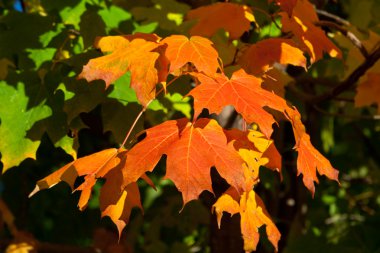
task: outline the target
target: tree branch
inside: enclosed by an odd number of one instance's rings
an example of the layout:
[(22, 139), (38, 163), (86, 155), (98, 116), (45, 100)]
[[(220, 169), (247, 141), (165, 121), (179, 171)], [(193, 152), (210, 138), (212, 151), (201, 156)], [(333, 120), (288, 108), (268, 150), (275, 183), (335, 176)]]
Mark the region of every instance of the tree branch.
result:
[(320, 21), (315, 23), (313, 23), (317, 26), (324, 26), (332, 28), (339, 31), (340, 32), (348, 39), (349, 39), (352, 44), (359, 49), (362, 54), (365, 58), (368, 58), (368, 52), (367, 50), (362, 43), (357, 37), (355, 34), (345, 28), (341, 26), (336, 23), (329, 21)]
[(317, 96), (309, 102), (312, 103), (318, 103), (335, 97), (354, 86), (356, 83), (367, 71), (369, 69), (380, 59), (380, 46), (377, 46), (374, 51), (370, 54), (368, 56), (364, 62), (357, 68), (355, 69), (347, 79), (342, 82), (337, 86), (331, 90), (321, 95)]
[[(300, 90), (296, 87), (295, 83), (290, 83), (287, 88), (296, 96), (303, 101), (307, 103), (313, 104), (317, 104), (324, 101), (334, 98), (353, 87), (362, 76), (366, 74), (366, 73), (380, 58), (380, 45), (378, 45), (368, 56), (362, 64), (358, 67), (343, 81), (329, 91), (323, 94), (315, 96), (304, 92)], [(306, 80), (311, 83), (318, 83), (318, 79), (311, 78)], [(302, 78), (295, 81), (300, 84), (303, 80)]]
[(350, 22), (338, 16), (328, 12), (324, 10), (316, 9), (317, 14), (321, 15), (334, 20), (339, 23), (346, 26), (350, 26), (351, 25)]

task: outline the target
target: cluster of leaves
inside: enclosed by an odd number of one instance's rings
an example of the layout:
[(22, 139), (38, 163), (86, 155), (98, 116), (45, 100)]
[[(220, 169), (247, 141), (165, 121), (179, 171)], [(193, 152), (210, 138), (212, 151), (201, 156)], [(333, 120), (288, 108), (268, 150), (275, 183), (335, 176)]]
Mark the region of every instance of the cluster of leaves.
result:
[[(96, 40), (95, 46), (107, 55), (88, 61), (79, 77), (89, 80), (103, 79), (107, 87), (129, 71), (131, 77), (130, 86), (136, 93), (138, 101), (143, 105), (144, 110), (157, 95), (156, 84), (162, 84), (164, 90), (182, 75), (190, 75), (196, 83), (196, 87), (188, 94), (194, 98), (194, 119), (192, 123), (185, 119), (168, 121), (146, 130), (146, 137), (130, 149), (108, 149), (74, 161), (39, 182), (33, 194), (41, 189), (50, 188), (62, 180), (73, 186), (77, 176), (84, 176), (84, 182), (74, 190), (82, 191), (78, 206), (82, 210), (87, 204), (94, 186), (98, 178), (105, 178), (106, 182), (101, 190), (100, 201), (102, 216), (109, 216), (117, 226), (120, 234), (127, 222), (133, 207), (141, 207), (138, 188), (136, 182), (140, 177), (149, 182), (145, 172), (151, 172), (164, 153), (167, 157), (167, 167), (166, 178), (170, 179), (182, 193), (184, 204), (198, 197), (201, 192), (205, 190), (212, 192), (210, 170), (213, 165), (220, 174), (238, 194), (233, 198), (227, 191), (215, 204), (216, 212), (220, 215), (224, 211), (241, 213), (242, 231), (246, 251), (255, 250), (258, 242), (258, 228), (266, 223), (267, 233), (275, 249), (281, 234), (268, 216), (262, 201), (257, 197), (252, 189), (259, 180), (258, 172), (259, 166), (265, 164), (261, 159), (262, 155), (278, 166), (277, 171), (281, 168), (280, 156), (274, 147), (264, 155), (271, 143), (262, 143), (261, 138), (256, 141), (251, 135), (251, 130), (241, 131), (235, 129), (232, 133), (223, 129), (215, 120), (199, 117), (203, 109), (207, 109), (211, 113), (220, 113), (223, 107), (231, 104), (240, 113), (247, 124), (255, 123), (266, 138), (270, 139), (275, 121), (271, 113), (267, 112), (265, 106), (282, 113), (292, 124), (296, 142), (298, 174), (302, 174), (305, 185), (314, 193), (314, 182), (318, 182), (317, 172), (337, 181), (338, 172), (333, 168), (328, 160), (313, 147), (302, 123), (300, 115), (296, 109), (288, 105), (284, 99), (262, 88), (261, 79), (246, 73), (261, 69), (263, 74), (276, 63), (306, 66), (306, 60), (300, 48), (307, 48), (313, 62), (321, 58), (324, 51), (329, 52), (333, 56), (338, 56), (338, 50), (316, 26), (298, 13), (307, 10), (317, 19), (311, 4), (306, 1), (301, 1), (289, 13), (282, 13), (285, 32), (291, 30), (302, 44), (284, 39), (268, 39), (250, 47), (241, 59), (243, 69), (236, 70), (229, 79), (218, 60), (218, 54), (209, 39), (196, 35), (213, 36), (220, 27), (229, 32), (229, 39), (236, 39), (249, 29), (249, 23), (254, 20), (249, 7), (230, 3), (220, 3), (193, 10), (188, 13), (189, 19), (197, 19), (198, 23), (190, 30), (191, 38), (181, 35), (172, 35), (163, 39), (154, 34), (145, 34), (137, 33), (133, 35), (101, 37)], [(310, 34), (301, 32), (296, 19), (314, 29)], [(216, 16), (227, 16), (224, 22), (208, 23), (207, 19), (216, 20)], [(235, 15), (236, 24), (230, 27), (231, 14)], [(256, 65), (255, 57), (262, 53), (260, 65)], [(239, 209), (234, 205), (235, 201), (240, 202)], [(168, 75), (175, 77), (167, 83)], [(311, 37), (319, 31), (318, 38)], [(253, 62), (247, 61), (248, 56)]]
[[(210, 170), (213, 166), (231, 187), (212, 205), (220, 223), (223, 212), (240, 215), (245, 251), (256, 250), (259, 239), (258, 229), (265, 225), (268, 239), (277, 250), (280, 234), (255, 189), (260, 182), (259, 169), (263, 166), (281, 173), (281, 157), (272, 140), (273, 126), (283, 119), (292, 125), (297, 155), (297, 170), (307, 188), (314, 194), (314, 182), (318, 183), (317, 172), (337, 181), (338, 173), (324, 156), (313, 146), (302, 122), (300, 112), (283, 98), (283, 88), (288, 77), (281, 67), (288, 64), (307, 69), (314, 63), (323, 60), (324, 56), (342, 58), (343, 54), (317, 24), (319, 19), (312, 4), (306, 0), (283, 1), (273, 0), (261, 4), (276, 11), (271, 16), (268, 34), (256, 40), (255, 44), (243, 43), (242, 37), (249, 35), (254, 27), (261, 27), (260, 8), (236, 3), (215, 3), (190, 10), (189, 6), (172, 1), (154, 0), (155, 7), (134, 7), (130, 14), (122, 8), (99, 1), (82, 1), (78, 4), (66, 3), (66, 8), (48, 3), (30, 4), (27, 18), (21, 13), (7, 11), (1, 21), (4, 25), (0, 45), (12, 45), (11, 49), (0, 54), (0, 97), (11, 98), (11, 106), (0, 107), (0, 133), (4, 140), (0, 146), (3, 171), (18, 165), (27, 158), (34, 158), (42, 136), (46, 133), (54, 145), (72, 156), (75, 160), (38, 182), (33, 194), (65, 180), (75, 191), (80, 191), (79, 207), (82, 211), (87, 205), (98, 179), (104, 178), (105, 182), (100, 191), (100, 209), (103, 216), (109, 216), (116, 225), (120, 234), (128, 222), (133, 207), (142, 208), (137, 180), (141, 179), (154, 188), (154, 184), (146, 173), (154, 170), (161, 157), (166, 155), (166, 178), (171, 180), (182, 194), (183, 205), (197, 198), (205, 190), (213, 192)], [(111, 131), (118, 148), (111, 148), (77, 159), (78, 132), (85, 127), (82, 113), (91, 111), (100, 104), (104, 132)], [(374, 92), (378, 75), (375, 66), (360, 86), (355, 101), (356, 106), (364, 106), (379, 102)], [(215, 120), (206, 115), (204, 108), (211, 114), (219, 114), (226, 105), (232, 105), (243, 119), (243, 129), (225, 129)], [(21, 25), (32, 22), (36, 27), (27, 39), (19, 40), (16, 25)], [(134, 137), (144, 127), (140, 119), (144, 113), (151, 117), (149, 124), (154, 126)], [(355, 70), (361, 61), (351, 61), (350, 70)], [(366, 48), (375, 48), (376, 34), (370, 44)], [(105, 55), (90, 49), (95, 40), (94, 46)], [(76, 184), (78, 176), (84, 180), (80, 185)], [(157, 120), (159, 110), (164, 117)], [(346, 42), (336, 37), (338, 44)], [(191, 97), (193, 102), (193, 108), (188, 102)]]

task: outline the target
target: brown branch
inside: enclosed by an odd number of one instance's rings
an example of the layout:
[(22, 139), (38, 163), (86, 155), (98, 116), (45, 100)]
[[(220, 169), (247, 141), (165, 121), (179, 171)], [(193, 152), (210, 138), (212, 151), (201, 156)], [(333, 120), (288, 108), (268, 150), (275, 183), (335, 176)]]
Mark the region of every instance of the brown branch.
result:
[[(333, 99), (342, 93), (354, 87), (357, 82), (380, 58), (380, 44), (368, 56), (363, 63), (352, 72), (345, 80), (341, 82), (336, 86), (327, 92), (323, 94), (315, 96), (302, 91), (297, 88), (294, 82), (288, 85), (288, 89), (296, 96), (301, 100), (310, 104), (317, 104), (326, 100)], [(309, 78), (308, 82), (314, 83), (318, 83), (318, 79)], [(295, 81), (298, 83), (302, 82), (303, 78)]]
[(328, 12), (324, 10), (322, 10), (316, 9), (317, 14), (321, 15), (334, 20), (339, 23), (346, 26), (350, 26), (351, 25), (350, 22), (338, 16)]
[(329, 21), (320, 21), (313, 23), (317, 26), (323, 26), (332, 28), (339, 31), (340, 32), (348, 39), (349, 39), (352, 44), (359, 49), (362, 55), (366, 58), (368, 57), (368, 52), (367, 50), (362, 43), (357, 37), (355, 34), (345, 28), (341, 26), (336, 23)]
[(337, 86), (331, 90), (321, 95), (317, 96), (310, 101), (308, 102), (313, 103), (318, 103), (335, 97), (354, 86), (356, 83), (360, 78), (361, 77), (366, 74), (367, 70), (369, 70), (380, 58), (380, 46), (379, 46), (370, 54), (369, 54), (365, 61), (348, 76), (348, 78), (342, 82)]

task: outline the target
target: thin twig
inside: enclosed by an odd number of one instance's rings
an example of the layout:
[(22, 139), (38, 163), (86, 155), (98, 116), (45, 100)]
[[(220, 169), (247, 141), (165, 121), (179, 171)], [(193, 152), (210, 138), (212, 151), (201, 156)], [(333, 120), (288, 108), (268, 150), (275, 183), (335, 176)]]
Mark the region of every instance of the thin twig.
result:
[(145, 112), (147, 108), (153, 100), (150, 100), (144, 108), (143, 106), (143, 108), (137, 116), (134, 121), (125, 138), (123, 141), (123, 142), (120, 146), (119, 151), (123, 148), (129, 137), (131, 133), (136, 125), (138, 121), (141, 117), (144, 112)]
[(255, 10), (262, 13), (271, 19), (272, 21), (279, 30), (281, 30), (281, 28), (277, 23), (275, 20), (274, 15), (269, 14), (269, 13), (264, 10), (260, 8), (251, 6), (251, 9), (254, 10)]
[(328, 12), (324, 10), (322, 10), (316, 9), (317, 14), (319, 14), (319, 15), (327, 17), (334, 20), (339, 23), (346, 26), (350, 26), (351, 25), (350, 22), (338, 16)]
[[(142, 109), (137, 116), (134, 121), (122, 143), (120, 146), (119, 151), (123, 148), (130, 136), (137, 123), (143, 114), (154, 99), (152, 99), (147, 103), (145, 107), (142, 108)], [(173, 82), (179, 78), (179, 76), (177, 76), (173, 78), (166, 86), (167, 87), (173, 83)], [(162, 88), (156, 93), (156, 97), (166, 89)]]
[(344, 27), (341, 26), (336, 23), (329, 21), (319, 21), (315, 23), (313, 23), (317, 26), (324, 26), (332, 28), (339, 31), (340, 32), (348, 39), (349, 39), (352, 44), (359, 49), (363, 56), (366, 58), (368, 57), (368, 52), (367, 50), (362, 43), (357, 37), (355, 34), (348, 30)]

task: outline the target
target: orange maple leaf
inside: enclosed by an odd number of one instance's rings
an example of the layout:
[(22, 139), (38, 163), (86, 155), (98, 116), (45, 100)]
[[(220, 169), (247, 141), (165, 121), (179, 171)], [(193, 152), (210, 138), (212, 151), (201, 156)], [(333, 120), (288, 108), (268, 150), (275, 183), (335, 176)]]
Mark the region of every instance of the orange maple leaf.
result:
[(227, 138), (227, 142), (232, 144), (233, 146), (246, 163), (243, 166), (245, 178), (245, 191), (251, 190), (259, 181), (259, 168), (263, 165), (273, 170), (277, 171), (281, 174), (281, 156), (278, 152), (272, 140), (268, 140), (262, 133), (253, 130), (243, 131), (236, 129), (226, 130), (224, 131)]
[(327, 176), (329, 179), (334, 180), (338, 182), (338, 176), (339, 172), (335, 169), (334, 169), (329, 160), (324, 157), (319, 151), (314, 148), (310, 141), (310, 136), (306, 132), (305, 128), (301, 121), (301, 117), (298, 111), (295, 109), (291, 111), (287, 109), (287, 117), (292, 124), (294, 134), (296, 142), (295, 148), (298, 153), (297, 164), (297, 169), (298, 175), (303, 174), (303, 182), (305, 186), (309, 189), (314, 197), (315, 189), (314, 182), (318, 183), (319, 182), (316, 174), (317, 170), (319, 174)]
[(357, 93), (355, 97), (355, 106), (358, 107), (368, 106), (372, 104), (377, 104), (378, 110), (379, 115), (380, 113), (380, 84), (379, 86), (380, 80), (380, 73), (376, 73), (370, 72), (371, 73), (367, 73), (367, 79), (363, 82), (358, 85), (357, 89)]
[(228, 32), (231, 40), (238, 39), (242, 34), (250, 29), (250, 23), (254, 21), (254, 17), (250, 8), (244, 5), (240, 5), (232, 3), (225, 2), (223, 3), (216, 3), (211, 5), (199, 7), (199, 8), (189, 11), (186, 16), (186, 20), (197, 20), (198, 22), (191, 28), (190, 33), (192, 35), (198, 35), (208, 37), (210, 37), (216, 33), (219, 29), (223, 29)]
[(316, 175), (317, 169), (320, 174), (325, 175), (329, 178), (338, 181), (338, 173), (331, 165), (326, 158), (313, 147), (302, 123), (300, 114), (297, 110), (288, 106), (284, 99), (272, 93), (261, 88), (260, 84), (262, 80), (247, 74), (242, 70), (237, 70), (230, 79), (223, 74), (218, 74), (213, 78), (207, 76), (203, 74), (195, 74), (200, 84), (188, 94), (194, 97), (194, 117), (196, 118), (204, 108), (208, 109), (210, 113), (220, 113), (224, 106), (229, 105), (233, 105), (236, 109), (249, 124), (255, 122), (259, 126), (262, 133), (269, 139), (273, 131), (272, 124), (276, 122), (271, 114), (263, 108), (268, 107), (280, 112), (292, 123), (296, 142), (295, 148), (298, 152), (298, 174), (302, 173), (305, 186), (314, 194), (314, 186), (313, 182), (318, 182)]
[(203, 72), (211, 75), (216, 72), (219, 67), (218, 59), (218, 55), (217, 51), (213, 48), (211, 40), (197, 36), (192, 36), (190, 39), (185, 36), (181, 35), (172, 35), (162, 40), (161, 43), (167, 45), (165, 52), (166, 57), (170, 63), (170, 67), (169, 72), (173, 72), (179, 69), (189, 62), (193, 63), (199, 72)]
[(144, 140), (138, 143), (132, 148), (129, 150), (128, 157), (126, 164), (123, 168), (124, 186), (137, 181), (145, 171), (152, 171), (164, 153), (173, 143), (179, 139), (180, 133), (186, 125), (188, 120), (183, 119), (181, 120), (175, 120), (167, 121), (157, 126), (145, 130), (147, 136)]
[(300, 49), (296, 47), (295, 43), (289, 39), (275, 38), (271, 38), (260, 41), (248, 47), (247, 49), (243, 50), (241, 55), (238, 60), (239, 65), (240, 65), (249, 73), (256, 75), (260, 75), (267, 71), (272, 67), (274, 63), (287, 64), (291, 64), (296, 66), (300, 66), (306, 68), (306, 59), (303, 53)]
[(287, 13), (280, 13), (282, 24), (283, 25), (282, 30), (285, 32), (289, 32), (293, 33), (296, 38), (296, 41), (309, 53), (311, 60), (311, 64), (323, 58), (323, 54), (326, 52), (332, 57), (341, 58), (341, 53), (340, 49), (336, 47), (334, 43), (326, 36), (324, 31), (313, 24), (319, 20), (314, 8), (309, 1), (305, 0), (298, 0), (296, 5), (293, 10), (293, 14), (290, 18)]
[(237, 129), (233, 129), (229, 130), (225, 130), (225, 134), (227, 137), (227, 141), (228, 143), (232, 142), (234, 147), (238, 150), (242, 148), (257, 151), (262, 153), (262, 156), (268, 158), (269, 161), (264, 165), (271, 170), (277, 171), (281, 174), (282, 163), (282, 159), (280, 154), (274, 144), (273, 140), (268, 140), (264, 135), (257, 131), (250, 130), (246, 131), (242, 131)]
[(224, 106), (229, 105), (233, 105), (237, 111), (243, 116), (247, 123), (251, 123), (256, 122), (259, 126), (261, 131), (269, 138), (273, 132), (272, 125), (276, 122), (271, 114), (264, 109), (265, 106), (281, 111), (283, 111), (288, 107), (285, 100), (272, 93), (261, 88), (260, 83), (261, 85), (262, 80), (248, 74), (243, 70), (241, 69), (235, 72), (234, 72), (231, 78), (229, 78), (223, 74), (216, 74), (214, 78), (212, 78), (203, 74), (195, 74), (195, 77), (199, 80), (200, 84), (188, 94), (194, 98), (194, 118), (198, 117), (198, 116), (204, 108), (208, 109), (210, 113), (220, 113)]
[(38, 181), (36, 187), (29, 196), (30, 197), (39, 191), (43, 189), (51, 188), (59, 182), (64, 181), (69, 184), (73, 190), (76, 178), (80, 176), (84, 176), (84, 182), (73, 191), (81, 190), (81, 195), (77, 206), (82, 210), (85, 208), (91, 195), (92, 187), (95, 185), (97, 178), (103, 178), (110, 170), (114, 168), (120, 163), (121, 159), (117, 149), (113, 148), (111, 149), (107, 149), (78, 159), (68, 164), (46, 177)]
[(100, 196), (100, 208), (102, 217), (109, 216), (114, 223), (117, 227), (119, 234), (119, 239), (122, 231), (128, 223), (132, 208), (137, 207), (142, 211), (143, 209), (141, 203), (139, 189), (136, 182), (131, 183), (125, 187), (122, 187), (123, 181), (123, 176), (120, 167), (113, 169), (106, 175), (106, 182), (101, 189)]
[[(104, 80), (106, 84), (106, 88), (129, 70), (131, 73), (131, 86), (136, 92), (137, 98), (145, 107), (149, 101), (155, 98), (156, 91), (155, 87), (157, 83), (166, 81), (167, 73), (167, 66), (156, 66), (167, 63), (161, 54), (157, 52), (162, 45), (156, 42), (158, 36), (144, 36), (140, 35), (120, 36), (111, 36), (103, 37), (98, 39), (95, 46), (108, 54), (104, 56), (92, 59), (84, 66), (79, 78), (84, 78), (88, 81), (99, 79)], [(156, 40), (150, 41), (144, 39)], [(162, 70), (159, 73), (158, 69)]]
[[(142, 211), (139, 192), (136, 181), (126, 186), (123, 185), (123, 179), (122, 168), (125, 164), (127, 154), (126, 150), (111, 148), (78, 159), (66, 165), (38, 182), (30, 197), (42, 189), (50, 188), (62, 181), (67, 182), (73, 189), (76, 177), (84, 176), (84, 182), (73, 191), (81, 191), (80, 198), (78, 204), (79, 209), (82, 210), (87, 206), (88, 201), (91, 197), (92, 189), (98, 178), (105, 178), (106, 182), (101, 189), (100, 200), (100, 208), (102, 212), (102, 217), (109, 216), (118, 228), (119, 238), (122, 231), (128, 222), (132, 207), (139, 207)], [(140, 176), (150, 185), (154, 187), (149, 178), (145, 174)]]
[(146, 131), (147, 135), (145, 139), (137, 144), (129, 151), (125, 167), (123, 168), (124, 180), (125, 185), (135, 181), (146, 171), (152, 171), (163, 154), (167, 154), (167, 167), (166, 178), (171, 179), (182, 194), (184, 204), (191, 200), (196, 199), (202, 191), (207, 190), (212, 192), (210, 172), (210, 167), (215, 166), (220, 175), (232, 186), (238, 190), (244, 189), (244, 176), (242, 166), (244, 162), (233, 148), (227, 144), (227, 140), (222, 129), (215, 120), (207, 119), (200, 119), (193, 124), (184, 119), (165, 122)]
[(247, 252), (255, 251), (260, 237), (258, 229), (264, 225), (266, 226), (266, 233), (270, 241), (277, 251), (278, 249), (278, 241), (280, 240), (281, 234), (271, 219), (260, 197), (252, 190), (248, 192), (244, 192), (240, 197), (233, 189), (230, 189), (219, 198), (213, 206), (213, 211), (216, 212), (219, 228), (220, 226), (223, 212), (227, 212), (233, 215), (239, 213), (241, 217), (241, 231), (244, 241), (244, 250)]
[(297, 16), (300, 19), (304, 22), (314, 23), (315, 22), (319, 21), (319, 19), (314, 7), (312, 3), (308, 0), (297, 0), (295, 5), (294, 6), (293, 11), (293, 15)]

